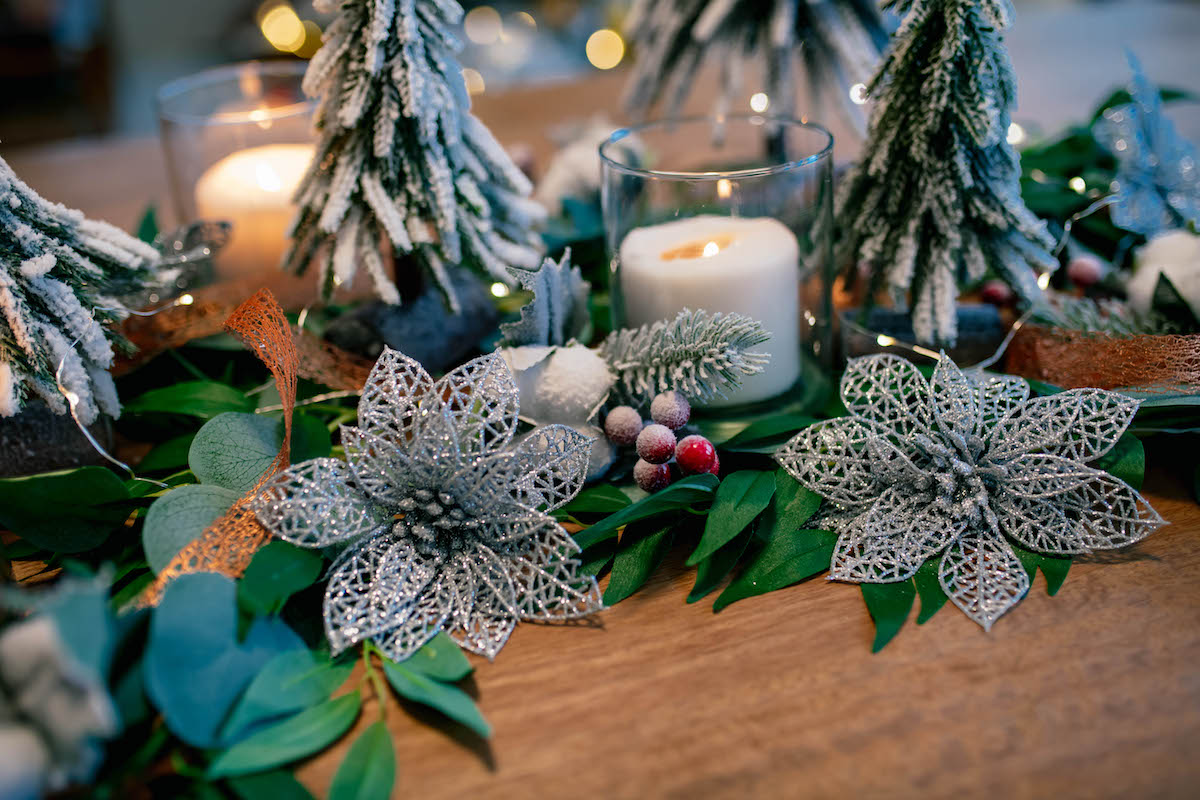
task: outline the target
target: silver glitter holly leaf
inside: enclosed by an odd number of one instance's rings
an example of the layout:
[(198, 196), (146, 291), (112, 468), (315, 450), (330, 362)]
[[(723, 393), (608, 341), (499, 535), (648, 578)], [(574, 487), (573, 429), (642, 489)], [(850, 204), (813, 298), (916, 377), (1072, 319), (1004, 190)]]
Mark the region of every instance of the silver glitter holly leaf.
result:
[(594, 577), (579, 575), (576, 543), (548, 513), (570, 501), (584, 484), (591, 440), (563, 425), (544, 426), (514, 441), (518, 417), (518, 390), (506, 363), (495, 354), (473, 360), (435, 382), (413, 359), (386, 348), (368, 378), (358, 409), (358, 427), (344, 426), (341, 433), (347, 460), (317, 459), (293, 466), (271, 481), (253, 503), (260, 522), (282, 539), (303, 547), (346, 546), (332, 567), (325, 598), (325, 631), (335, 653), (370, 637), (394, 661), (405, 659), (443, 629), (464, 647), (491, 658), (500, 651), (518, 620), (560, 621), (585, 616), (603, 607)]
[(909, 361), (890, 355), (875, 355), (851, 360), (841, 383), (841, 397), (850, 415), (816, 424), (802, 431), (777, 452), (776, 459), (800, 483), (829, 500), (835, 508), (823, 521), (838, 532), (829, 578), (859, 583), (886, 583), (909, 579), (927, 558), (942, 554), (938, 573), (942, 588), (960, 609), (986, 629), (1024, 596), (1030, 580), (1009, 542), (1057, 556), (1121, 547), (1138, 541), (1165, 522), (1137, 491), (1105, 472), (1086, 465), (1109, 452), (1133, 419), (1139, 401), (1099, 389), (1078, 389), (1030, 400), (1027, 382), (1018, 378), (963, 371), (943, 355), (929, 381)]
[(1116, 199), (1110, 211), (1114, 225), (1149, 237), (1168, 229), (1200, 224), (1200, 159), (1194, 146), (1181, 137), (1163, 113), (1159, 90), (1147, 79), (1138, 61), (1130, 51), (1126, 54), (1133, 74), (1130, 90), (1132, 102), (1105, 110), (1093, 127), (1094, 137), (1117, 159), (1118, 169), (1115, 184)]

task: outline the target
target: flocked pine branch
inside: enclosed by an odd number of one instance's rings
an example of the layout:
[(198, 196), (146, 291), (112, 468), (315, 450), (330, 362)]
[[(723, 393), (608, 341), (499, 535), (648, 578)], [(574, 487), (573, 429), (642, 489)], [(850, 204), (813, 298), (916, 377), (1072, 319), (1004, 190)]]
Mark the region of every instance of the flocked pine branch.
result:
[(1044, 224), (1029, 211), (1019, 193), (1019, 158), (1006, 138), (1016, 94), (1010, 62), (1000, 37), (1013, 17), (1009, 0), (888, 0), (883, 6), (906, 15), (868, 89), (874, 105), (863, 157), (840, 187), (838, 201), (839, 253), (851, 282), (861, 264), (871, 271), (870, 295), (886, 286), (897, 300), (911, 304), (915, 335), (923, 342), (953, 343), (957, 333), (955, 305), (960, 281), (977, 281), (992, 269), (1028, 303), (1039, 294), (1034, 268), (1053, 271), (1058, 263), (1048, 250), (1054, 244)]
[(79, 420), (89, 425), (101, 413), (115, 417), (121, 412), (116, 390), (108, 370), (114, 361), (114, 348), (129, 345), (111, 326), (129, 313), (118, 297), (140, 293), (151, 282), (161, 255), (155, 249), (107, 223), (88, 219), (80, 212), (43, 199), (16, 176), (6, 162), (0, 158), (0, 417), (15, 415), (31, 397), (38, 397), (59, 414), (68, 410), (55, 378), (61, 364), (61, 383), (66, 392), (74, 395)]
[(797, 63), (801, 59), (814, 99), (824, 100), (825, 92), (836, 91), (838, 104), (859, 119), (859, 108), (849, 103), (848, 88), (869, 78), (887, 39), (874, 0), (635, 0), (625, 26), (637, 56), (625, 98), (627, 108), (641, 116), (654, 104), (664, 98), (671, 114), (678, 110), (689, 92), (694, 75), (704, 61), (722, 64), (722, 84), (716, 112), (726, 112), (742, 91), (743, 71), (748, 63), (763, 62), (767, 79), (763, 87), (770, 99), (772, 113), (791, 115), (795, 107)]
[(395, 304), (401, 298), (385, 267), (380, 247), (385, 236), (401, 267), (407, 255), (425, 271), (456, 311), (459, 305), (446, 267), (463, 263), (494, 280), (511, 284), (510, 265), (535, 269), (540, 260), (540, 241), (531, 229), (545, 217), (544, 209), (528, 198), (531, 185), (487, 129), (469, 110), (469, 100), (456, 54), (459, 44), (449, 29), (462, 19), (462, 7), (453, 0), (314, 0), (316, 9), (337, 14), (326, 31), (324, 44), (309, 64), (303, 83), (305, 92), (319, 99), (314, 121), (320, 137), (313, 163), (297, 191), (298, 213), (291, 230), (293, 242), (284, 262), (298, 272), (320, 259), (320, 284), (325, 295), (353, 280), (360, 263), (368, 272), (380, 297)]
[(618, 380), (616, 390), (631, 400), (648, 402), (656, 393), (677, 389), (691, 399), (702, 402), (725, 394), (739, 386), (742, 378), (761, 372), (769, 358), (768, 354), (748, 351), (770, 338), (759, 322), (738, 314), (712, 314), (684, 309), (672, 320), (663, 320), (637, 328), (615, 331), (599, 346), (598, 351)]

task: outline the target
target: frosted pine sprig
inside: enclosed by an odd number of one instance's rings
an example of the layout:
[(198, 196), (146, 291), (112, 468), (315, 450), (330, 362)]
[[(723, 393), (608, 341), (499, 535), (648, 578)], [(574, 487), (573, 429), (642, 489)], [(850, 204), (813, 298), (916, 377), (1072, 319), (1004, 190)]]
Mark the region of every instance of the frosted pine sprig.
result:
[(712, 314), (684, 309), (672, 320), (664, 320), (633, 329), (616, 330), (606, 338), (597, 350), (618, 380), (616, 390), (627, 398), (648, 401), (657, 393), (670, 390), (679, 391), (692, 400), (701, 402), (723, 396), (740, 385), (742, 378), (762, 372), (770, 354), (750, 351), (770, 338), (759, 322), (738, 314)]

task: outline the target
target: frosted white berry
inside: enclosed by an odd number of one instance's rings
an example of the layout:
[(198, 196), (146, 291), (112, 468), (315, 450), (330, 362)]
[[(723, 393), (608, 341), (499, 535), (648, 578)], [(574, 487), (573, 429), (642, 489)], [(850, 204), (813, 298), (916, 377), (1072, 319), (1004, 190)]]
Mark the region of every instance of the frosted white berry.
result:
[(663, 464), (670, 460), (674, 453), (676, 442), (675, 434), (666, 426), (659, 424), (652, 424), (645, 427), (638, 436), (636, 442), (636, 448), (639, 456), (646, 461), (655, 464)]
[(630, 406), (618, 406), (609, 411), (605, 419), (604, 429), (607, 436), (612, 443), (621, 446), (629, 446), (634, 444), (643, 428), (643, 421), (640, 414)]
[(640, 488), (648, 492), (654, 492), (666, 487), (672, 482), (671, 470), (668, 464), (656, 464), (640, 459), (636, 463), (633, 470), (634, 479)]
[(653, 400), (651, 406), (651, 416), (654, 422), (665, 426), (674, 431), (679, 429), (687, 423), (690, 417), (690, 403), (679, 391), (668, 391), (658, 394)]

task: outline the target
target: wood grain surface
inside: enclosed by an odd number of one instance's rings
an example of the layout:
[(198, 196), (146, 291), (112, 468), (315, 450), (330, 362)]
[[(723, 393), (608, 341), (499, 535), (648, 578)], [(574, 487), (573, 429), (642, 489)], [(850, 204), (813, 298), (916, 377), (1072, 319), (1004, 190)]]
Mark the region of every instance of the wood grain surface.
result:
[[(1168, 468), (1182, 447), (1174, 441), (1152, 452), (1146, 494), (1171, 524), (1131, 550), (1075, 564), (1058, 596), (1049, 598), (1039, 575), (1027, 599), (986, 634), (949, 604), (923, 627), (911, 622), (879, 655), (869, 653), (873, 630), (857, 587), (817, 579), (733, 606), (714, 616), (709, 603), (685, 604), (693, 576), (677, 551), (642, 591), (598, 617), (596, 624), (568, 628), (522, 624), (493, 665), (480, 660), (469, 685), (495, 732), (489, 744), (417, 707), (385, 709), (398, 751), (397, 797), (596, 797), (600, 798), (817, 797), (1200, 797), (1200, 510), (1191, 497), (1191, 470)], [(154, 140), (71, 142), (27, 151), (0, 149), (24, 178), (45, 195), (131, 228), (149, 200), (167, 201), (161, 154)], [(481, 98), (476, 109), (504, 143), (526, 142), (543, 167), (552, 148), (547, 132), (552, 122), (615, 106), (621, 77), (614, 76)], [(299, 775), (316, 795), (324, 796), (349, 740), (301, 767)], [(358, 728), (375, 719), (377, 708), (368, 702)]]

